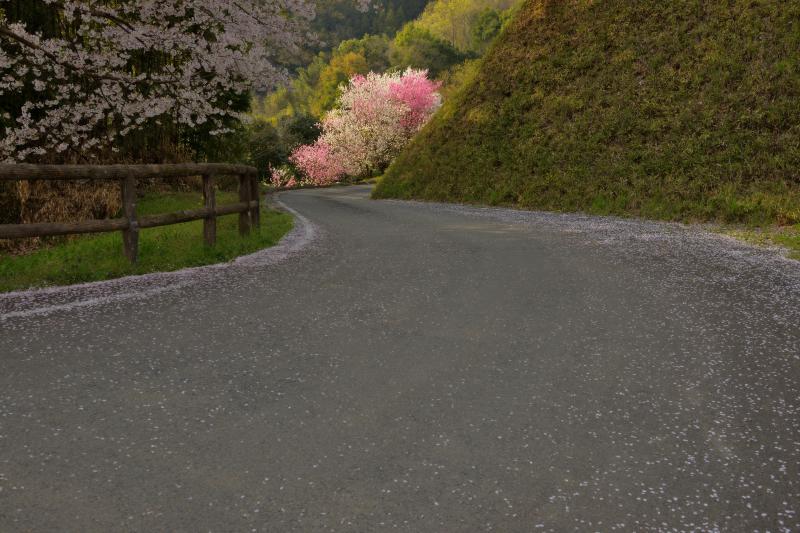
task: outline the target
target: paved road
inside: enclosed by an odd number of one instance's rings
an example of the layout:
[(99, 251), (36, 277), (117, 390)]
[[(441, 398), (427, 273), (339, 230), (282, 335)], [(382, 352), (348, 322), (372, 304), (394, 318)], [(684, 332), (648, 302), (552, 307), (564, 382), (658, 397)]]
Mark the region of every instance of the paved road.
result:
[(280, 199), (303, 217), (283, 248), (229, 267), (0, 298), (0, 531), (73, 531), (504, 531), (796, 530), (800, 522), (800, 266), (778, 256), (680, 226), (596, 218), (369, 200), (364, 187), (286, 193)]

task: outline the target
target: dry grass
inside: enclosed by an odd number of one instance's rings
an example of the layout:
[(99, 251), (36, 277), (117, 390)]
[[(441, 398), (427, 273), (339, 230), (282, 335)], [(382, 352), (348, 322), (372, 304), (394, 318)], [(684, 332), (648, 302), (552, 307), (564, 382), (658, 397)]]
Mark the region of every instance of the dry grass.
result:
[[(0, 201), (0, 205), (10, 207), (9, 211), (15, 215), (15, 220), (3, 220), (7, 223), (22, 223), (72, 221), (113, 217), (120, 210), (120, 197), (119, 184), (114, 182), (86, 180), (78, 182), (72, 181), (21, 181), (13, 183), (1, 192), (3, 197)], [(44, 240), (40, 238), (9, 241), (0, 239), (0, 250), (17, 253), (30, 251), (41, 246)]]
[[(0, 223), (70, 222), (91, 219), (100, 219), (111, 218), (117, 215), (121, 207), (120, 200), (120, 185), (117, 181), (94, 180), (82, 180), (80, 181), (20, 181), (3, 183), (0, 189)], [(201, 177), (188, 177), (166, 181), (158, 179), (142, 180), (139, 185), (140, 193), (159, 192), (178, 192), (199, 191), (201, 187)], [(70, 240), (75, 236), (10, 240), (0, 239), (0, 251), (13, 254), (28, 253), (45, 245)]]

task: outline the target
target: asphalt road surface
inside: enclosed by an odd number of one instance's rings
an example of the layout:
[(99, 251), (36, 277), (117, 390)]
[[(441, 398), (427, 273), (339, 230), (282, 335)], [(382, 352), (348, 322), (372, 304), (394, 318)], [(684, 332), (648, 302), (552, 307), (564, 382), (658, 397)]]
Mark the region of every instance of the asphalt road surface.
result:
[(680, 225), (418, 203), (370, 201), (365, 186), (285, 193), (279, 200), (298, 214), (296, 229), (277, 247), (226, 266), (0, 297), (0, 531), (564, 531), (800, 531), (800, 266), (778, 255)]

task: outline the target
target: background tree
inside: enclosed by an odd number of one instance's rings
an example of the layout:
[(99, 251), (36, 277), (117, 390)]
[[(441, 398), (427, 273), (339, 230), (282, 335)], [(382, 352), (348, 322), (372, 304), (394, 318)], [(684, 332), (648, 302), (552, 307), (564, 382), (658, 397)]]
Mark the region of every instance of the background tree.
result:
[(471, 28), (472, 48), (482, 53), (500, 32), (504, 23), (504, 15), (496, 9), (490, 8), (485, 8), (474, 20)]
[(276, 167), (285, 163), (288, 156), (281, 139), (278, 129), (270, 123), (264, 121), (258, 120), (249, 125), (249, 131), (247, 137), (247, 145), (249, 157), (249, 162), (258, 169), (260, 179), (267, 179), (270, 167)]
[(488, 10), (506, 11), (515, 4), (515, 0), (436, 0), (429, 4), (415, 22), (420, 27), (426, 29), (436, 36), (447, 41), (456, 48), (462, 51), (482, 51), (474, 47), (473, 30), (477, 20)]
[[(383, 170), (417, 131), (423, 126), (441, 104), (438, 83), (429, 79), (425, 71), (409, 69), (402, 73), (369, 74), (353, 76), (337, 101), (335, 108), (326, 115), (321, 124), (322, 134), (313, 144), (300, 146), (293, 151), (289, 159), (311, 182), (320, 185), (337, 181), (344, 176), (367, 177)], [(281, 177), (276, 175), (275, 180), (280, 181)]]
[(393, 35), (402, 25), (418, 16), (426, 6), (429, 0), (373, 0), (368, 10), (362, 11), (350, 0), (319, 0), (317, 4), (317, 14), (311, 26), (320, 37), (319, 43), (312, 49), (314, 53), (326, 50), (335, 49), (343, 40), (358, 39), (365, 35)]
[(417, 26), (413, 24), (409, 24), (396, 35), (391, 50), (391, 65), (403, 68), (411, 67), (427, 69), (432, 76), (436, 77), (443, 72), (466, 59), (467, 55), (454, 48), (450, 43), (434, 35), (428, 30)]
[(341, 54), (336, 54), (320, 73), (313, 96), (309, 102), (309, 111), (316, 116), (321, 116), (324, 112), (332, 107), (340, 93), (340, 86), (348, 81), (354, 75), (368, 72), (368, 65), (365, 57), (359, 53), (351, 51)]
[(317, 119), (310, 115), (302, 114), (298, 114), (290, 117), (286, 117), (279, 122), (278, 129), (283, 146), (289, 151), (300, 145), (313, 143), (318, 138), (321, 133), (321, 127)]

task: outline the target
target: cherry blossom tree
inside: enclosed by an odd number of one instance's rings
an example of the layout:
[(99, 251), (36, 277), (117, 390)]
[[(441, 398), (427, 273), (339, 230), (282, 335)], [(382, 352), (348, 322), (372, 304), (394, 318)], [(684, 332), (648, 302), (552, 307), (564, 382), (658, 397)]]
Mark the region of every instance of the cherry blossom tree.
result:
[(123, 137), (163, 118), (185, 128), (211, 125), (211, 134), (224, 132), (226, 120), (243, 118), (232, 109), (231, 96), (272, 87), (287, 77), (280, 65), (281, 58), (296, 51), (301, 42), (309, 38), (307, 23), (314, 15), (313, 5), (303, 0), (39, 0), (54, 12), (62, 30), (58, 36), (43, 36), (19, 21), (9, 20), (0, 7), (0, 98), (27, 98), (13, 115), (8, 113), (0, 119), (0, 162), (15, 162), (70, 151), (87, 156)]
[(290, 159), (313, 183), (321, 184), (336, 181), (346, 175), (355, 176), (367, 176), (384, 169), (410, 139), (427, 121), (441, 104), (438, 83), (427, 78), (427, 71), (409, 69), (401, 73), (370, 73), (366, 76), (355, 75), (344, 88), (335, 108), (326, 115), (321, 124), (322, 134), (315, 144), (300, 147), (294, 151)]

